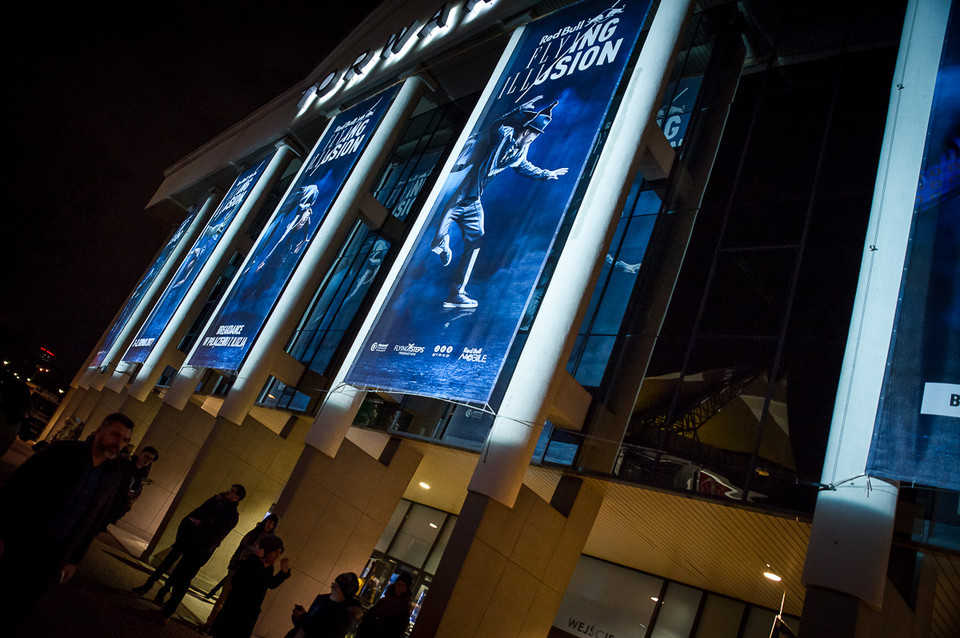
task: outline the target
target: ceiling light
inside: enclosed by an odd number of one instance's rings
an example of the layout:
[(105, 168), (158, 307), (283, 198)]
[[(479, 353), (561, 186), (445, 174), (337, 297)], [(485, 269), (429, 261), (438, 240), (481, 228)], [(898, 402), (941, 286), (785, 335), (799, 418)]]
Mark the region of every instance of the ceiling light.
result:
[(430, 522), (429, 525), (431, 528), (436, 529), (438, 528), (438, 525), (436, 523)]
[(425, 482), (421, 481), (420, 483), (419, 481), (419, 486), (424, 489), (428, 489), (428, 491), (431, 487), (430, 485)]
[(765, 564), (767, 569), (763, 572), (763, 576), (769, 580), (776, 582), (781, 582), (783, 578), (774, 572), (769, 564)]

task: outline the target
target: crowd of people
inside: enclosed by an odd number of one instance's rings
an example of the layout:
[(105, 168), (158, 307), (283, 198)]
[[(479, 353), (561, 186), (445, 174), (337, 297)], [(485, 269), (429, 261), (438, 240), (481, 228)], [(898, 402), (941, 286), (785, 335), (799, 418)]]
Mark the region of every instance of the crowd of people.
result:
[[(35, 451), (0, 488), (0, 511), (18, 513), (0, 518), (0, 613), (4, 619), (2, 634), (13, 633), (49, 587), (69, 582), (95, 537), (130, 511), (160, 454), (150, 445), (133, 454), (130, 444), (134, 423), (127, 415), (116, 413), (106, 416), (96, 431), (81, 442), (74, 437), (53, 437), (49, 443), (35, 447)], [(211, 613), (196, 629), (215, 638), (246, 638), (252, 635), (267, 591), (278, 587), (290, 577), (291, 566), (278, 533), (279, 517), (271, 513), (242, 537), (230, 560), (226, 576), (208, 595), (221, 590)], [(297, 604), (290, 615), (293, 626), (284, 638), (343, 638), (352, 632), (355, 638), (401, 638), (407, 631), (410, 616), (413, 579), (409, 572), (401, 572), (366, 612), (359, 598), (360, 580), (354, 572), (339, 574), (330, 585), (330, 593), (318, 595), (307, 608)], [(172, 619), (197, 574), (239, 522), (238, 505), (247, 493), (243, 485), (233, 484), (230, 489), (212, 496), (180, 521), (174, 543), (144, 583), (132, 590), (145, 596), (163, 579), (154, 600), (161, 606), (151, 618), (163, 626)]]

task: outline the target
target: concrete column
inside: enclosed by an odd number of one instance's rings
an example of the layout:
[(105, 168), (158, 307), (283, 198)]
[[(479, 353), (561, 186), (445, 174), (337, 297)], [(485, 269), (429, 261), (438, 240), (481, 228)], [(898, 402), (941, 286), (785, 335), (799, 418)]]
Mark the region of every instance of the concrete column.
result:
[(351, 442), (345, 441), (334, 458), (305, 445), (296, 467), (283, 489), (275, 510), (281, 520), (277, 533), (285, 543), (285, 556), (291, 559), (292, 576), (282, 587), (267, 595), (255, 633), (259, 635), (281, 635), (290, 629), (290, 611), (297, 602), (307, 608), (317, 594), (329, 592), (329, 584), (337, 574), (349, 571), (361, 573), (423, 457), (409, 443), (392, 439), (379, 458), (372, 457)]
[(492, 497), (509, 506), (513, 504), (555, 393), (595, 283), (639, 163), (646, 149), (663, 92), (693, 4), (692, 0), (679, 0), (660, 4), (595, 171), (598, 178), (591, 181), (552, 278), (558, 284), (549, 286), (487, 440), (469, 489)]
[[(178, 367), (182, 364), (184, 355), (177, 350), (177, 346), (184, 336), (212, 290), (220, 274), (244, 237), (244, 232), (252, 216), (258, 212), (296, 154), (288, 144), (281, 142), (257, 183), (250, 191), (244, 203), (236, 213), (234, 219), (219, 240), (181, 303), (158, 338), (150, 354), (133, 376), (127, 393), (142, 402), (156, 384), (167, 365)], [(126, 375), (120, 380), (125, 383)]]
[[(255, 526), (274, 506), (303, 449), (302, 438), (309, 424), (307, 419), (291, 417), (282, 437), (250, 417), (237, 426), (190, 402), (184, 411), (180, 411), (166, 404), (162, 407), (142, 443), (156, 446), (161, 456), (156, 468), (158, 489), (144, 496), (146, 507), (136, 506), (122, 523), (142, 528), (142, 536), (149, 538), (143, 556), (154, 554), (154, 562), (173, 542), (178, 524), (188, 513), (214, 494), (226, 490), (233, 484), (242, 484), (248, 493), (239, 506), (240, 521), (199, 574), (195, 583), (209, 589), (226, 573), (228, 561), (243, 535)], [(283, 525), (277, 531), (283, 535)]]
[(221, 409), (220, 415), (235, 423), (241, 421), (253, 406), (257, 396), (271, 374), (285, 343), (306, 310), (335, 255), (356, 220), (359, 207), (377, 178), (377, 170), (392, 150), (406, 122), (429, 85), (419, 76), (411, 76), (405, 80), (401, 89), (376, 130), (308, 247), (302, 261), (295, 271), (251, 349)]
[(169, 388), (163, 398), (164, 402), (178, 409), (183, 409), (193, 394), (204, 373), (205, 368), (187, 365), (179, 369), (177, 376), (173, 380)]
[(500, 638), (518, 636), (547, 636), (602, 502), (601, 494), (579, 478), (565, 477), (560, 482), (550, 503), (545, 502), (525, 486), (521, 487), (513, 507), (508, 507), (487, 496), (474, 492), (468, 494), (412, 634), (413, 638)]
[(158, 450), (159, 460), (150, 470), (151, 485), (145, 487), (142, 495), (131, 512), (119, 522), (119, 526), (145, 539), (142, 558), (146, 559), (158, 545), (164, 548), (172, 544), (179, 518), (175, 520), (172, 526), (167, 526), (177, 505), (182, 499), (183, 487), (194, 471), (195, 462), (209, 439), (215, 426), (215, 417), (191, 402), (182, 410), (166, 405), (161, 405), (140, 441), (140, 445), (151, 445)]
[(908, 6), (894, 78), (864, 254), (821, 482), (833, 487), (820, 493), (816, 506), (803, 577), (810, 593), (829, 589), (830, 595), (814, 595), (804, 607), (803, 628), (809, 619), (843, 610), (846, 619), (837, 618), (837, 627), (848, 626), (851, 630), (830, 634), (837, 636), (856, 636), (862, 603), (875, 609), (882, 605), (898, 490), (898, 485), (864, 475), (882, 384), (907, 246), (932, 97), (950, 3), (946, 0), (912, 0)]
[(109, 378), (112, 371), (136, 334), (169, 279), (179, 265), (185, 253), (192, 244), (197, 234), (219, 199), (212, 193), (205, 200), (190, 226), (181, 238), (152, 282), (103, 359), (99, 369), (106, 371), (96, 375), (94, 379), (90, 380), (89, 387), (98, 390), (102, 389)]

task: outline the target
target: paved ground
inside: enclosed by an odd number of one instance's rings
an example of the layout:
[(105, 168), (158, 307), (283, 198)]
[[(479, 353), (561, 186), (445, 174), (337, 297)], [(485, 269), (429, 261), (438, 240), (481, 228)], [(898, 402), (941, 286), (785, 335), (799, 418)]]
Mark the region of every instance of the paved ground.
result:
[[(14, 636), (18, 638), (48, 638), (59, 637), (82, 638), (183, 638), (197, 638), (196, 625), (206, 618), (213, 604), (197, 592), (189, 593), (168, 625), (162, 626), (155, 621), (159, 607), (153, 600), (159, 585), (146, 597), (137, 596), (130, 589), (143, 583), (150, 571), (149, 566), (130, 555), (118, 539), (104, 532), (96, 539), (70, 582), (62, 586), (52, 586)], [(30, 453), (29, 448), (18, 440), (8, 453), (0, 459), (0, 484)], [(4, 628), (0, 618), (0, 637), (9, 636), (9, 628)]]

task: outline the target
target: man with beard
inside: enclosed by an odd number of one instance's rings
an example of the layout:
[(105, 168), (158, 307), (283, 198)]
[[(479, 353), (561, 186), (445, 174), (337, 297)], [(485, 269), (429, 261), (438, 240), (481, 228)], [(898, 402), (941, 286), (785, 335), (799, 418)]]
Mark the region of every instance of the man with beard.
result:
[(0, 490), (0, 594), (0, 615), (6, 628), (12, 631), (40, 598), (51, 580), (57, 576), (61, 585), (70, 580), (93, 539), (105, 524), (123, 477), (117, 458), (120, 452), (130, 441), (133, 421), (123, 413), (107, 415), (93, 436), (86, 441), (57, 441), (27, 459)]

